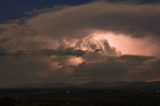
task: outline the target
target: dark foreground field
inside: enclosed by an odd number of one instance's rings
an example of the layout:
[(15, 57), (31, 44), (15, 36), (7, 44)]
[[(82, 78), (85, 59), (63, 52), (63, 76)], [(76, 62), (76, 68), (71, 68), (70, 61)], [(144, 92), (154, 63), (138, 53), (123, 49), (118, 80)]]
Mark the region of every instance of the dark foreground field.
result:
[(57, 89), (53, 88), (47, 89), (37, 89), (33, 88), (35, 89), (5, 89), (0, 90), (0, 106), (160, 106), (160, 91), (157, 89), (146, 89), (148, 90), (140, 89), (79, 89), (75, 88)]

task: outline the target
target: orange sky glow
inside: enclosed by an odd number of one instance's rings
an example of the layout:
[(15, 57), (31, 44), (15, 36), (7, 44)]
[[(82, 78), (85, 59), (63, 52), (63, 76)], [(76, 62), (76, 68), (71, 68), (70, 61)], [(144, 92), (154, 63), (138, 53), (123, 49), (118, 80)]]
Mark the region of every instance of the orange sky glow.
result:
[(92, 36), (97, 40), (105, 39), (108, 40), (109, 43), (111, 47), (114, 47), (123, 54), (141, 55), (152, 56), (153, 56), (155, 51), (156, 47), (153, 43), (153, 41), (151, 39), (143, 38), (144, 39), (140, 38), (135, 38), (128, 36), (127, 36), (123, 34), (117, 34), (110, 32), (95, 32), (90, 36)]

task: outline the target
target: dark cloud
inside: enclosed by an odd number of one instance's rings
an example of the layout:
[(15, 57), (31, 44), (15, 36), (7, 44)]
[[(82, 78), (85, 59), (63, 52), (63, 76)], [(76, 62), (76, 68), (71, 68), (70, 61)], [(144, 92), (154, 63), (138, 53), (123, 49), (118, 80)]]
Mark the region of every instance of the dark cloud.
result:
[(0, 57), (0, 83), (1, 83), (0, 87), (11, 87), (13, 86), (25, 84), (37, 82), (36, 83), (40, 82), (37, 80), (42, 80), (43, 78), (39, 75), (43, 70), (47, 70), (46, 72), (46, 74), (48, 70), (50, 70), (46, 63), (41, 60), (37, 58), (30, 57), (24, 58), (23, 57), (19, 58), (12, 57), (6, 56), (2, 57)]
[(8, 53), (4, 50), (6, 49), (0, 48), (0, 56), (6, 56), (7, 54)]
[(68, 56), (66, 55), (75, 56), (81, 56), (85, 54), (86, 52), (82, 50), (76, 50), (72, 48), (66, 48), (68, 49), (60, 50), (56, 50), (50, 49), (46, 50), (48, 49), (44, 50), (34, 51), (29, 54), (33, 55), (31, 54), (35, 55), (33, 54), (38, 55), (45, 55), (43, 56), (47, 55), (45, 56), (57, 55)]
[[(17, 22), (19, 21), (14, 22), (6, 23), (0, 25), (1, 32), (0, 33), (0, 48), (6, 48), (10, 50), (25, 49), (53, 49), (57, 42), (56, 43), (53, 41), (61, 41), (68, 37), (70, 38), (85, 37), (95, 30), (101, 30), (106, 32), (109, 31), (109, 32), (125, 34), (125, 36), (141, 37), (143, 39), (152, 39), (154, 44), (159, 38), (160, 31), (159, 33), (160, 22), (159, 24), (160, 13), (159, 4), (148, 5), (118, 4), (115, 5), (102, 2), (97, 2), (78, 6), (66, 7), (57, 11), (53, 10), (46, 12), (42, 12), (35, 16), (30, 18), (23, 22)], [(155, 44), (158, 46), (160, 43)], [(144, 38), (147, 36), (150, 38)], [(51, 43), (55, 43), (54, 45)], [(155, 53), (158, 54), (160, 53)], [(51, 45), (52, 44), (52, 48)]]
[(31, 48), (29, 49), (38, 47), (37, 42), (36, 40), (33, 41), (34, 38), (35, 40), (34, 31), (31, 30), (28, 26), (21, 22), (17, 21), (12, 21), (14, 22), (11, 22), (0, 24), (0, 48), (3, 48), (9, 50), (24, 49), (29, 48)]
[[(126, 55), (118, 57), (110, 57), (98, 56), (98, 59), (94, 54), (92, 60), (87, 56), (84, 58), (88, 61), (77, 66), (72, 67), (68, 66), (63, 66), (66, 64), (65, 62), (68, 57), (65, 58), (59, 57), (51, 61), (51, 65), (58, 61), (58, 67), (60, 67), (57, 71), (56, 66), (53, 65), (53, 68), (50, 67), (48, 63), (51, 60), (40, 56), (32, 57), (28, 56), (22, 57), (1, 57), (0, 64), (1, 68), (0, 71), (1, 87), (8, 86), (22, 85), (29, 84), (34, 84), (55, 83), (70, 83), (77, 84), (87, 82), (94, 82), (92, 81), (101, 82), (123, 81), (148, 80), (157, 80), (159, 77), (160, 61), (157, 59), (152, 57), (144, 56), (138, 56)], [(73, 72), (70, 73), (70, 72), (73, 68)]]
[[(142, 81), (159, 79), (160, 61), (157, 57), (146, 56), (132, 55), (123, 55), (117, 51), (116, 47), (111, 47), (107, 39), (96, 41), (90, 34), (95, 31), (113, 32), (117, 36), (120, 34), (136, 39), (140, 39), (141, 41), (151, 39), (156, 47), (154, 48), (157, 54), (159, 54), (158, 43), (160, 33), (159, 29), (160, 25), (160, 13), (159, 4), (151, 4), (153, 5), (145, 4), (140, 5), (134, 4), (110, 4), (107, 2), (94, 2), (94, 3), (77, 6), (67, 7), (55, 11), (42, 12), (22, 22), (16, 21), (0, 24), (0, 80), (1, 86), (10, 86), (34, 83), (48, 83), (52, 82), (59, 83), (72, 83), (76, 84), (96, 81), (97, 82), (128, 81), (142, 80)], [(146, 45), (152, 44), (150, 43)]]
[[(142, 81), (155, 80), (159, 80), (160, 67), (160, 60), (156, 58), (147, 56), (142, 56), (128, 55), (108, 57), (98, 55), (98, 59), (95, 54), (93, 54), (95, 59), (88, 59), (89, 57), (88, 56), (84, 57), (86, 61), (78, 65), (71, 67), (72, 66), (66, 64), (67, 60), (71, 57), (62, 58), (62, 57), (51, 58), (47, 58), (40, 56), (33, 57), (29, 56), (21, 57), (9, 57), (7, 56), (1, 57), (0, 64), (1, 67), (0, 72), (0, 77), (1, 87), (8, 86), (22, 85), (29, 84), (36, 84), (57, 83), (65, 83), (80, 84), (92, 82), (105, 82), (126, 81)], [(57, 65), (54, 63), (58, 63)], [(49, 66), (51, 65), (52, 67)]]
[(160, 77), (156, 74), (159, 73), (160, 66), (159, 61), (158, 59), (154, 59), (154, 57), (142, 56), (126, 55), (122, 55), (124, 56), (116, 57), (110, 57), (103, 60), (99, 62), (93, 62), (81, 64), (79, 67), (77, 67), (75, 72), (74, 73), (73, 79), (78, 82), (93, 82), (106, 82), (123, 81), (137, 81), (156, 80)]
[(155, 58), (155, 57), (150, 56), (146, 56), (132, 55), (123, 55), (118, 58), (120, 59), (127, 62), (128, 61), (139, 63), (149, 60)]
[(61, 56), (82, 56), (87, 53), (86, 52), (86, 51), (81, 50), (77, 49), (78, 50), (71, 48), (66, 48), (68, 49), (61, 50), (47, 49), (41, 50), (29, 51), (19, 50), (12, 52), (10, 52), (0, 51), (0, 56), (50, 56), (54, 55)]
[(59, 37), (63, 36), (74, 37), (81, 36), (85, 36), (85, 33), (95, 29), (98, 30), (111, 31), (117, 33), (122, 33), (134, 36), (134, 37), (151, 36), (159, 36), (160, 32), (159, 33), (160, 22), (159, 24), (160, 13), (159, 4), (151, 5), (144, 5), (122, 4), (115, 4), (117, 5), (100, 2), (95, 2), (97, 3), (88, 4), (80, 6), (72, 7), (68, 7), (61, 10), (55, 12), (55, 11), (46, 12), (38, 15), (32, 18), (28, 21), (28, 24), (35, 30), (41, 34), (47, 35), (50, 36), (59, 36)]

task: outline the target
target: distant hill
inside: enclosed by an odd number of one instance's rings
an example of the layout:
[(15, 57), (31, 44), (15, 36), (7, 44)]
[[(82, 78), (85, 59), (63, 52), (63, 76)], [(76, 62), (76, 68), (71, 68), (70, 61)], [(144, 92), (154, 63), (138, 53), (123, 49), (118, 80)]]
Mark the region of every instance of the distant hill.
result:
[(142, 82), (136, 81), (134, 82), (117, 82), (103, 83), (99, 83), (97, 82), (85, 84), (80, 87), (93, 88), (106, 88), (121, 89), (160, 89), (160, 81), (148, 82)]
[(106, 83), (98, 82), (94, 82), (78, 85), (69, 84), (59, 83), (55, 83), (57, 84), (52, 83), (48, 84), (44, 84), (40, 85), (42, 84), (26, 85), (19, 87), (22, 88), (43, 88), (41, 89), (46, 88), (89, 88), (93, 89), (91, 88), (96, 89), (160, 89), (160, 81), (146, 82), (134, 81), (136, 82), (110, 82)]

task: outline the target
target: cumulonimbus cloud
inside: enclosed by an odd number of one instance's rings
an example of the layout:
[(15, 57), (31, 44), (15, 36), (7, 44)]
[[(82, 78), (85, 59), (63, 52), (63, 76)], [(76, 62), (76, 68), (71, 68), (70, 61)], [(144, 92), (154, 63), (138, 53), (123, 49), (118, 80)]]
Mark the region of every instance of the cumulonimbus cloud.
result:
[(82, 55), (86, 54), (86, 52), (82, 50), (71, 48), (66, 48), (68, 49), (58, 50), (50, 49), (46, 49), (31, 51), (18, 50), (13, 52), (0, 51), (0, 56), (53, 56), (51, 55), (55, 56), (53, 55), (60, 56), (84, 56)]
[[(4, 85), (9, 86), (17, 84), (28, 84), (29, 82), (38, 83), (48, 83), (52, 82), (59, 83), (79, 83), (97, 81), (97, 82), (124, 81), (131, 81), (140, 80), (144, 81), (151, 80), (158, 80), (159, 78), (160, 61), (158, 57), (127, 55), (117, 55), (117, 50), (109, 45), (108, 41), (94, 42), (91, 40), (89, 35), (91, 31), (98, 30), (107, 31), (115, 33), (119, 33), (138, 39), (142, 39), (147, 37), (153, 39), (153, 44), (155, 41), (157, 46), (159, 45), (158, 41), (160, 32), (159, 30), (160, 26), (160, 11), (159, 4), (155, 4), (151, 5), (147, 4), (138, 5), (134, 4), (110, 4), (106, 2), (94, 2), (94, 3), (77, 6), (67, 7), (57, 10), (39, 13), (38, 15), (31, 17), (23, 22), (12, 22), (0, 24), (0, 67), (1, 65), (0, 74), (0, 82)], [(109, 56), (103, 55), (100, 53), (104, 53), (115, 54)], [(8, 56), (6, 55), (27, 55), (25, 56)], [(18, 52), (14, 52), (12, 51), (23, 50)], [(87, 47), (89, 51), (85, 51), (86, 47)], [(49, 57), (45, 55), (51, 55), (55, 55)], [(80, 57), (76, 57), (81, 53)], [(42, 55), (40, 56), (34, 56), (36, 55)], [(69, 41), (65, 43), (64, 41)], [(10, 77), (12, 79), (7, 79)]]
[(130, 4), (109, 4), (105, 2), (95, 2), (97, 3), (93, 3), (84, 5), (69, 7), (62, 9), (58, 11), (51, 11), (40, 14), (30, 19), (27, 23), (35, 30), (41, 34), (52, 36), (60, 37), (63, 36), (74, 37), (81, 36), (85, 36), (85, 32), (89, 32), (89, 31), (94, 29), (99, 30), (111, 31), (117, 33), (125, 33), (129, 35), (131, 35), (135, 37), (150, 36), (159, 36), (160, 32), (159, 33), (160, 21), (159, 23), (160, 13), (159, 4), (151, 5), (144, 4), (140, 5)]

